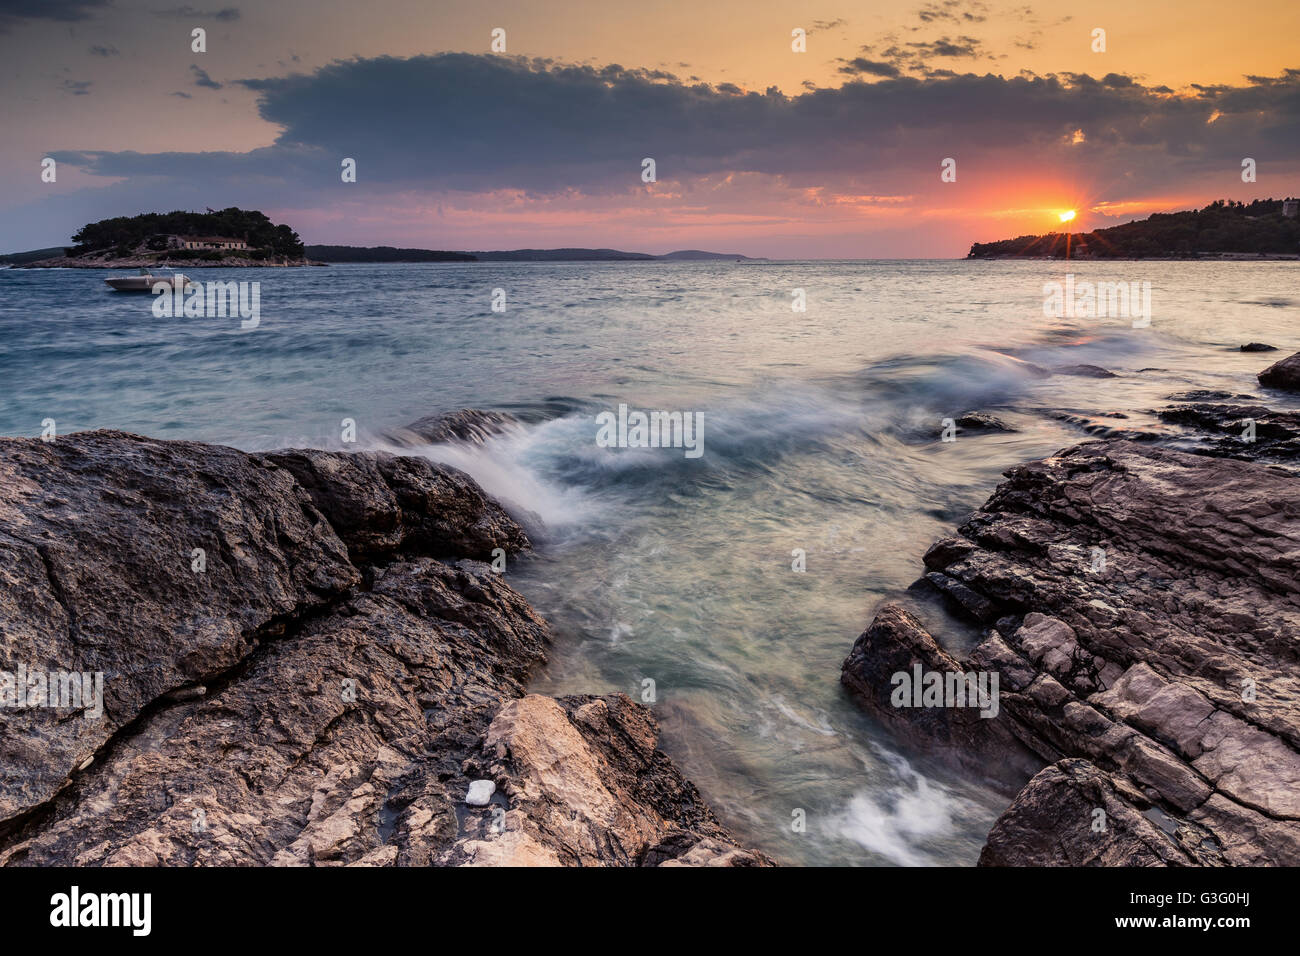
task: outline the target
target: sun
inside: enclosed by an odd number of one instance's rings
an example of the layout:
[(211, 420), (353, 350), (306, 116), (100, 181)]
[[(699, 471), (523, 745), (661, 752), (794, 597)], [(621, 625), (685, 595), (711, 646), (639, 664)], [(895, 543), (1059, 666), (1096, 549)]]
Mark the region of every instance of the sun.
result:
[(1059, 213), (1059, 220), (1063, 223), (1071, 221), (1076, 217), (1076, 211), (1072, 209)]

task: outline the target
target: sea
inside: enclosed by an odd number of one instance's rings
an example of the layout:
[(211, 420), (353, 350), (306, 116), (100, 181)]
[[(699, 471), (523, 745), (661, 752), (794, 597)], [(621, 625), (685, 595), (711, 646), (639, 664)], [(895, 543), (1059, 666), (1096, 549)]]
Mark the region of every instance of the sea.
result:
[[(622, 692), (654, 709), (669, 754), (739, 839), (790, 865), (971, 866), (1008, 796), (872, 721), (840, 687), (840, 665), (878, 607), (919, 578), (924, 550), (988, 497), (1007, 468), (1089, 439), (1080, 420), (1160, 431), (1152, 411), (1189, 389), (1265, 396), (1274, 407), (1298, 407), (1294, 398), (1261, 391), (1254, 373), (1300, 347), (1300, 262), (950, 261), (945, 260), (400, 264), (191, 271), (196, 281), (258, 282), (260, 318), (156, 316), (151, 296), (111, 292), (102, 271), (0, 269), (0, 436), (105, 428), (261, 450), (295, 446), (418, 453), (465, 470), (527, 523), (537, 551), (508, 565), (506, 577), (552, 623), (556, 642), (529, 689), (547, 694)], [(395, 447), (391, 432), (414, 419), (468, 407), (509, 412), (518, 422), (484, 444)], [(698, 426), (698, 455), (684, 447), (641, 447), (599, 433), (621, 405), (625, 414), (680, 413)], [(1092, 310), (1060, 292), (1120, 282), (1135, 295)], [(982, 434), (949, 427), (967, 411), (992, 413), (1017, 430)], [(926, 620), (959, 652), (979, 638), (933, 608)], [(1250, 341), (1276, 345), (1278, 353), (1242, 353)]]

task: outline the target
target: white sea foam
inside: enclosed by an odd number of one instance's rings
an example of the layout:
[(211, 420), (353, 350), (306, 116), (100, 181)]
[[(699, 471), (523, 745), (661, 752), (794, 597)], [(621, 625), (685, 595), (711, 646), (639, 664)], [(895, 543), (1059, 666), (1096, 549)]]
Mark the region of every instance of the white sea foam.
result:
[(955, 831), (954, 816), (963, 802), (944, 787), (918, 775), (910, 788), (901, 786), (888, 792), (860, 791), (851, 798), (847, 809), (835, 822), (835, 832), (904, 867), (943, 864), (946, 859), (934, 857), (919, 844), (947, 836)]
[(382, 445), (383, 449), (398, 454), (416, 454), (466, 472), (486, 491), (527, 524), (533, 515), (540, 520), (544, 530), (554, 532), (595, 518), (600, 505), (579, 487), (564, 485), (543, 475), (545, 461), (572, 438), (564, 433), (575, 430), (572, 420), (559, 419), (538, 425), (513, 425), (481, 444), (452, 442), (406, 447)]

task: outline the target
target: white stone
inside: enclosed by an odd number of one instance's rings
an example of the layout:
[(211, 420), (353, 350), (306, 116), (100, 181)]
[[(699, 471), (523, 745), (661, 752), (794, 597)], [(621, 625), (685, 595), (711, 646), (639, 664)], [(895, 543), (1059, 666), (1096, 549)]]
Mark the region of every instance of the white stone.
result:
[(496, 790), (496, 786), (493, 781), (486, 779), (471, 781), (468, 792), (465, 798), (465, 803), (472, 806), (487, 806)]

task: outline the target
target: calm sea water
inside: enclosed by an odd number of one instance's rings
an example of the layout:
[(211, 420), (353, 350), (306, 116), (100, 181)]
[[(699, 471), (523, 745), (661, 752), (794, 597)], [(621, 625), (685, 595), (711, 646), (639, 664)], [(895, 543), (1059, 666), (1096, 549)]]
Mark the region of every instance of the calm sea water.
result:
[[(863, 715), (839, 689), (839, 666), (878, 603), (916, 579), (925, 547), (986, 498), (1005, 468), (1085, 438), (1045, 411), (1122, 412), (1142, 426), (1170, 392), (1191, 387), (1257, 392), (1253, 374), (1280, 355), (1241, 354), (1238, 345), (1259, 340), (1293, 352), (1300, 346), (1296, 263), (1075, 263), (1076, 279), (1151, 282), (1152, 326), (1135, 330), (1129, 319), (1056, 319), (1043, 316), (1044, 282), (1065, 280), (1062, 262), (930, 262), (344, 265), (324, 269), (195, 271), (195, 279), (261, 281), (261, 325), (245, 333), (236, 319), (157, 319), (145, 298), (108, 292), (101, 272), (0, 270), (0, 435), (36, 435), (49, 417), (61, 432), (98, 427), (227, 443), (249, 450), (296, 445), (340, 448), (342, 418), (356, 420), (360, 447), (384, 447), (381, 432), (427, 414), (470, 406), (511, 411), (526, 423), (484, 447), (431, 447), (419, 451), (464, 468), (509, 504), (538, 516), (539, 554), (510, 568), (509, 577), (554, 624), (558, 643), (533, 688), (542, 693), (641, 693), (652, 680), (666, 748), (740, 838), (789, 863), (871, 865), (971, 864), (1005, 799), (897, 740)], [(594, 415), (621, 403), (637, 409), (704, 413), (704, 455), (688, 460), (679, 449), (599, 449)], [(940, 420), (977, 408), (993, 410), (1021, 431), (937, 442)], [(1033, 376), (1024, 365), (1092, 364), (1116, 371), (1116, 379)], [(793, 549), (807, 552), (807, 573), (791, 571)], [(495, 288), (506, 289), (507, 312), (490, 309)], [(790, 309), (795, 288), (806, 290), (807, 312)], [(973, 637), (947, 628), (945, 638), (960, 645)], [(790, 826), (801, 809), (807, 831)]]

